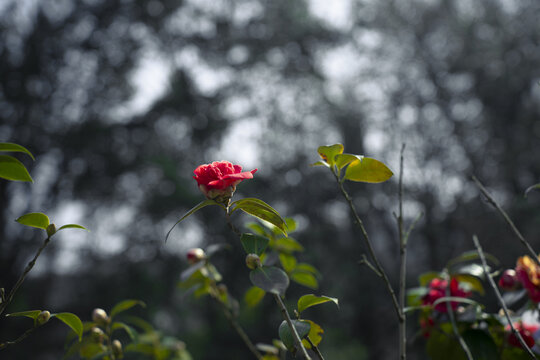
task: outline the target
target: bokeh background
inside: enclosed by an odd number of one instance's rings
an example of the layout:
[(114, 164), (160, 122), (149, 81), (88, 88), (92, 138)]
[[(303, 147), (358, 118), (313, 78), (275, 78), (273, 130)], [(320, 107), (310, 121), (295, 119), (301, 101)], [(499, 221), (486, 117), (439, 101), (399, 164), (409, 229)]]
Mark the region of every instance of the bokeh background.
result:
[[(418, 273), (441, 269), (449, 259), (473, 248), (471, 238), (476, 233), (486, 249), (510, 268), (524, 251), (497, 213), (481, 198), (470, 178), (475, 173), (509, 212), (526, 237), (539, 249), (540, 195), (533, 193), (525, 200), (522, 192), (540, 179), (540, 51), (539, 2), (534, 0), (386, 0), (228, 0), (5, 0), (0, 2), (0, 140), (22, 144), (37, 156), (35, 164), (21, 156), (34, 178), (35, 184), (0, 182), (0, 286), (10, 289), (42, 240), (41, 234), (12, 221), (26, 212), (44, 211), (57, 224), (80, 223), (91, 229), (90, 234), (68, 229), (49, 246), (8, 311), (43, 309), (71, 311), (88, 321), (93, 307), (109, 308), (121, 299), (138, 298), (149, 304), (143, 315), (163, 332), (182, 339), (195, 359), (247, 359), (251, 356), (210, 299), (195, 301), (175, 287), (181, 271), (187, 267), (184, 255), (190, 247), (227, 242), (233, 247), (215, 260), (232, 294), (240, 300), (249, 285), (241, 248), (217, 209), (204, 209), (177, 227), (165, 245), (165, 233), (183, 213), (203, 198), (191, 176), (196, 165), (224, 159), (258, 170), (254, 179), (240, 185), (236, 196), (257, 196), (300, 223), (296, 237), (307, 249), (300, 259), (315, 264), (323, 275), (318, 293), (340, 298), (340, 310), (324, 305), (308, 315), (326, 330), (321, 349), (328, 359), (396, 359), (398, 326), (383, 283), (357, 261), (365, 251), (330, 172), (307, 166), (317, 160), (317, 146), (341, 141), (350, 153), (364, 154), (384, 161), (398, 174), (400, 145), (406, 142), (404, 211), (408, 223), (421, 211), (425, 214), (409, 241), (408, 286), (416, 286)], [(398, 263), (397, 232), (392, 212), (397, 210), (397, 179), (381, 184), (347, 184), (393, 283), (397, 284)], [(67, 329), (51, 322), (23, 343), (0, 354), (3, 359), (60, 359)], [(281, 317), (271, 299), (252, 310), (243, 308), (241, 322), (255, 342), (269, 342), (276, 337)], [(28, 324), (21, 319), (0, 322), (0, 339), (8, 340), (23, 332)], [(409, 320), (410, 359), (424, 359), (423, 340), (415, 335), (415, 317)], [(300, 295), (313, 291), (294, 284), (287, 292), (291, 306)]]

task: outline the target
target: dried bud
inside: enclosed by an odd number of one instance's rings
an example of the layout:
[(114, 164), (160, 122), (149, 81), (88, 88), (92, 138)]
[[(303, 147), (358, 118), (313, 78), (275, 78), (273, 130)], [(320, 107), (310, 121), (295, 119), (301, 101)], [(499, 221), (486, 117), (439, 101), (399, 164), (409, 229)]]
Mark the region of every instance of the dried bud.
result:
[(100, 324), (107, 324), (110, 320), (105, 310), (99, 308), (95, 308), (97, 309), (94, 309), (92, 315), (92, 319), (95, 323)]
[(187, 254), (187, 259), (190, 264), (194, 264), (206, 258), (206, 255), (204, 251), (200, 248), (194, 248), (190, 250), (189, 250)]
[(248, 268), (252, 269), (252, 270), (262, 266), (261, 261), (258, 255), (252, 253), (247, 255), (245, 260)]
[(520, 287), (521, 284), (519, 280), (515, 270), (511, 269), (506, 269), (503, 273), (500, 278), (498, 284), (501, 289), (509, 291), (516, 290)]
[(50, 318), (51, 315), (49, 311), (41, 311), (39, 315), (37, 316), (36, 320), (38, 325), (42, 325), (46, 323)]
[(55, 224), (52, 223), (48, 225), (46, 229), (47, 235), (49, 237), (50, 237), (55, 234), (57, 230)]
[(114, 356), (119, 359), (123, 358), (123, 354), (122, 345), (120, 341), (116, 339), (112, 341), (112, 351)]
[(91, 337), (94, 342), (97, 343), (101, 344), (103, 341), (105, 337), (105, 332), (104, 334), (103, 330), (98, 327), (93, 327), (91, 330)]

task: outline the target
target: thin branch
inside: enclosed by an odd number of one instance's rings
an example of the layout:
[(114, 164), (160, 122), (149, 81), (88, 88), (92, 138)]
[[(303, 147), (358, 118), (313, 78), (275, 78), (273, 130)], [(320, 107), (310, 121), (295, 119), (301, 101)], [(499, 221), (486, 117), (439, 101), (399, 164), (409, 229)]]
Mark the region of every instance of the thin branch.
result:
[(23, 340), (31, 334), (37, 327), (36, 326), (34, 327), (29, 329), (24, 333), (16, 339), (12, 341), (8, 341), (0, 344), (0, 350), (7, 348), (9, 346), (14, 345), (18, 343)]
[(13, 288), (12, 288), (7, 297), (0, 306), (0, 315), (2, 314), (13, 299), (15, 294), (24, 281), (29, 272), (31, 271), (35, 264), (42, 251), (43, 251), (50, 241), (50, 237), (47, 237), (42, 245), (38, 250), (34, 257), (28, 264), (25, 269), (23, 273), (18, 280)]
[(362, 256), (361, 260), (358, 261), (359, 264), (364, 265), (365, 265), (373, 271), (377, 276), (382, 278), (382, 274), (375, 268), (373, 264), (370, 263), (365, 254), (362, 254)]
[(281, 298), (278, 294), (273, 294), (274, 297), (280, 309), (282, 314), (288, 325), (291, 331), (296, 346), (301, 352), (303, 357), (307, 360), (311, 360), (311, 358), (307, 352), (307, 351), (303, 345), (298, 333), (294, 325), (293, 324), (288, 312)]
[(515, 328), (511, 319), (509, 313), (507, 306), (494, 281), (488, 268), (486, 259), (483, 251), (477, 236), (473, 235), (473, 241), (478, 253), (481, 260), (483, 269), (492, 288), (493, 289), (500, 304), (513, 333), (518, 339), (523, 349), (526, 350), (529, 355), (532, 359), (537, 359), (533, 352), (527, 345), (519, 332)]
[(335, 176), (341, 192), (345, 198), (349, 206), (354, 217), (356, 223), (360, 229), (362, 233), (364, 241), (368, 249), (370, 255), (375, 264), (375, 267), (383, 280), (389, 293), (391, 297), (393, 306), (397, 316), (400, 321), (403, 315), (401, 313), (400, 308), (394, 289), (393, 289), (388, 277), (385, 272), (376, 255), (366, 230), (361, 219), (358, 214), (351, 198), (343, 186), (342, 182), (341, 182), (337, 173), (333, 172)]
[(529, 252), (538, 265), (540, 265), (540, 260), (537, 253), (534, 250), (530, 244), (524, 237), (507, 214), (502, 208), (488, 192), (479, 180), (474, 176), (472, 176), (472, 179), (476, 184), (489, 203), (496, 208), (503, 217), (522, 244)]
[(322, 354), (318, 348), (311, 340), (308, 335), (306, 338), (306, 339), (309, 343), (310, 344), (312, 349), (317, 355), (320, 360), (324, 360), (324, 358)]
[(405, 148), (405, 144), (403, 143), (400, 154), (400, 170), (398, 190), (399, 206), (399, 215), (397, 216), (400, 250), (400, 267), (399, 290), (399, 307), (400, 311), (399, 322), (399, 338), (400, 336), (399, 349), (400, 359), (405, 360), (406, 358), (407, 339), (406, 328), (406, 316), (404, 311), (405, 307), (406, 276), (407, 241), (403, 228), (403, 156)]
[[(455, 336), (466, 355), (468, 360), (473, 360), (472, 355), (466, 343), (460, 334), (458, 329), (453, 310), (451, 305), (451, 301), (447, 301), (446, 304), (447, 311), (452, 327)], [(451, 279), (448, 275), (448, 284), (446, 288), (446, 296), (451, 297), (450, 287)]]

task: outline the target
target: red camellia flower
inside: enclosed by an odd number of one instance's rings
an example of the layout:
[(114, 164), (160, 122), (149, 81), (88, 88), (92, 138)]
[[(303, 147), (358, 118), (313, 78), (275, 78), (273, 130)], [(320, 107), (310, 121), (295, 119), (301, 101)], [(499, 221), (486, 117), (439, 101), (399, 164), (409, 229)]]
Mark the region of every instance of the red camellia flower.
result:
[[(422, 297), (422, 301), (423, 305), (431, 305), (441, 298), (447, 296), (446, 291), (448, 285), (448, 281), (443, 279), (438, 278), (434, 278), (429, 285), (428, 293)], [(450, 282), (450, 296), (455, 297), (463, 297), (465, 298), (470, 296), (470, 292), (465, 291), (459, 288), (459, 282), (453, 277)], [(435, 306), (435, 310), (443, 313), (447, 312), (447, 307), (446, 302), (441, 302)], [(454, 301), (450, 302), (452, 309), (456, 310), (458, 303)]]
[(539, 303), (540, 301), (540, 266), (537, 265), (533, 259), (528, 256), (524, 256), (517, 259), (516, 273), (518, 278), (521, 282), (523, 286), (527, 291), (530, 299), (534, 302)]
[(515, 270), (513, 269), (508, 269), (503, 272), (503, 273), (500, 278), (498, 284), (501, 289), (505, 290), (510, 291), (518, 289), (521, 285), (520, 281)]
[(242, 167), (238, 165), (234, 165), (227, 161), (217, 161), (210, 164), (201, 165), (194, 170), (195, 177), (193, 177), (197, 182), (200, 190), (207, 198), (227, 204), (235, 190), (237, 184), (244, 180), (253, 178), (253, 174), (257, 171), (257, 169), (246, 172), (242, 172)]
[[(515, 329), (518, 331), (529, 348), (532, 348), (535, 344), (534, 334), (540, 327), (538, 324), (524, 324), (523, 322), (513, 323)], [(504, 329), (509, 333), (507, 339), (509, 344), (515, 347), (521, 348), (521, 344), (516, 335), (512, 331), (508, 324)]]

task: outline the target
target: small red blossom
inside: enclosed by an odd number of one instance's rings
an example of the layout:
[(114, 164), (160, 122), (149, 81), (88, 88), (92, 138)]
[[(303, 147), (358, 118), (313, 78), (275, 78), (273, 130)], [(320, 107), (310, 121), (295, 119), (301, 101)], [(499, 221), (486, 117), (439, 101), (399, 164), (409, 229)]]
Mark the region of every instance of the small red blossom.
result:
[(194, 264), (204, 259), (206, 256), (205, 251), (200, 248), (194, 248), (192, 249), (191, 249), (187, 252), (186, 257), (188, 261), (190, 264)]
[[(429, 286), (428, 293), (422, 297), (422, 301), (423, 305), (432, 305), (439, 299), (447, 296), (446, 292), (448, 285), (448, 281), (443, 279), (435, 278), (431, 280)], [(470, 296), (470, 292), (465, 291), (459, 288), (459, 282), (453, 277), (450, 282), (450, 296), (455, 297), (461, 297), (466, 298)], [(446, 302), (441, 302), (435, 306), (435, 310), (445, 313), (447, 312), (447, 307)], [(453, 301), (450, 302), (452, 309), (456, 309), (458, 305), (458, 302)]]
[[(529, 348), (532, 348), (535, 344), (534, 334), (540, 327), (538, 324), (526, 324), (522, 322), (518, 322), (513, 324), (514, 328), (518, 331)], [(510, 325), (506, 325), (505, 329), (508, 334), (507, 341), (512, 346), (521, 348), (521, 344), (518, 339), (516, 335), (512, 331)]]
[(508, 269), (503, 272), (503, 273), (499, 279), (498, 284), (501, 289), (505, 290), (510, 291), (518, 289), (521, 285), (520, 281), (515, 270), (513, 269)]
[(516, 271), (517, 277), (527, 291), (529, 297), (532, 301), (536, 303), (540, 303), (540, 267), (535, 263), (533, 259), (528, 256), (524, 256), (517, 259)]
[(217, 161), (211, 163), (198, 166), (194, 171), (195, 176), (193, 177), (197, 182), (200, 190), (207, 198), (222, 202), (226, 204), (234, 192), (237, 184), (244, 180), (253, 178), (253, 174), (258, 170), (256, 169), (242, 173), (242, 167), (239, 165), (235, 165), (227, 161)]
[(433, 318), (429, 316), (424, 318), (420, 318), (420, 324), (422, 335), (426, 339), (430, 337), (431, 332), (435, 326), (435, 323)]

